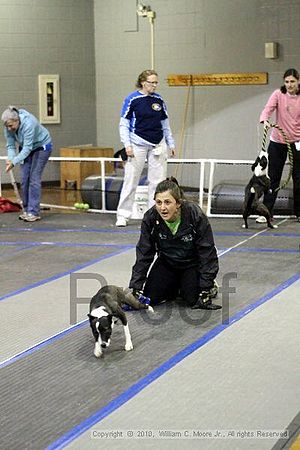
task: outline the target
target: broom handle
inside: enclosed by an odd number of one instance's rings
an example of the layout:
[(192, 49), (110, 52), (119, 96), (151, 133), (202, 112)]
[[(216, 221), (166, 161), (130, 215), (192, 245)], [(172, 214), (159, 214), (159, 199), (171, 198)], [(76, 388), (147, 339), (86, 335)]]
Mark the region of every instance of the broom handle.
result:
[(14, 175), (13, 170), (14, 169), (10, 169), (9, 172), (11, 180), (11, 183), (13, 187), (15, 195), (17, 199), (17, 200), (21, 207), (23, 212), (24, 212), (22, 199), (21, 198)]

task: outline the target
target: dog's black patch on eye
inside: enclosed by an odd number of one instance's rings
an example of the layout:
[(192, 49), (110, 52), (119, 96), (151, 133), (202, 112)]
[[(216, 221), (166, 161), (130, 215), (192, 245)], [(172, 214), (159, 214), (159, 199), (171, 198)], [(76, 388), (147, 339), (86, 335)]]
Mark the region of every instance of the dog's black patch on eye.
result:
[(264, 169), (267, 167), (268, 163), (267, 159), (264, 155), (260, 160), (260, 164), (263, 170)]

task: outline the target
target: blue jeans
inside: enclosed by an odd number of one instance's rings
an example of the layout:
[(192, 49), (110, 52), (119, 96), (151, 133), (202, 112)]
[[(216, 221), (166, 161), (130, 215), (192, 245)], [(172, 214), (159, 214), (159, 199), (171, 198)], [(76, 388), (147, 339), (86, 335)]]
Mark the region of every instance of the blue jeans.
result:
[(46, 150), (42, 147), (35, 150), (31, 152), (21, 165), (21, 177), (22, 197), (24, 210), (28, 213), (30, 213), (36, 216), (40, 214), (41, 188), (41, 179), (42, 173), (49, 158), (51, 151), (52, 145), (50, 150)]

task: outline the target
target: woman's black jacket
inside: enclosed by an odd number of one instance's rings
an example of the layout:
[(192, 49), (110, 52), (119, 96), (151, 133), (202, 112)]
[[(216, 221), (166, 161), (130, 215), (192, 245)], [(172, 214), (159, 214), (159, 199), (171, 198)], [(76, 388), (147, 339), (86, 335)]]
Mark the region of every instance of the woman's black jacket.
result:
[(136, 261), (133, 267), (129, 287), (134, 289), (141, 290), (145, 282), (148, 271), (156, 255), (168, 264), (175, 269), (183, 270), (190, 267), (196, 267), (199, 273), (199, 284), (200, 290), (208, 290), (213, 286), (213, 282), (217, 275), (219, 269), (217, 252), (215, 246), (212, 230), (208, 219), (201, 209), (195, 202), (184, 201), (181, 207), (181, 221), (177, 233), (173, 235), (168, 227), (156, 210), (155, 205), (145, 213), (141, 226), (141, 234), (136, 249)]

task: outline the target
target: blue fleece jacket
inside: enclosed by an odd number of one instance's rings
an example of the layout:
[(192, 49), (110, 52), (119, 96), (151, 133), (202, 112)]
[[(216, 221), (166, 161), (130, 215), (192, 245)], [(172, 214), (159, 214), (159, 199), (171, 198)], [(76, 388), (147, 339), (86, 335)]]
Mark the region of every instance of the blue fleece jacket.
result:
[[(4, 128), (4, 134), (7, 142), (6, 146), (9, 160), (15, 165), (23, 162), (30, 153), (38, 148), (43, 147), (45, 151), (51, 151), (52, 147), (51, 137), (47, 129), (41, 125), (35, 116), (23, 109), (19, 109), (20, 125), (16, 132), (10, 131)], [(17, 154), (17, 147), (21, 148), (21, 152)]]

